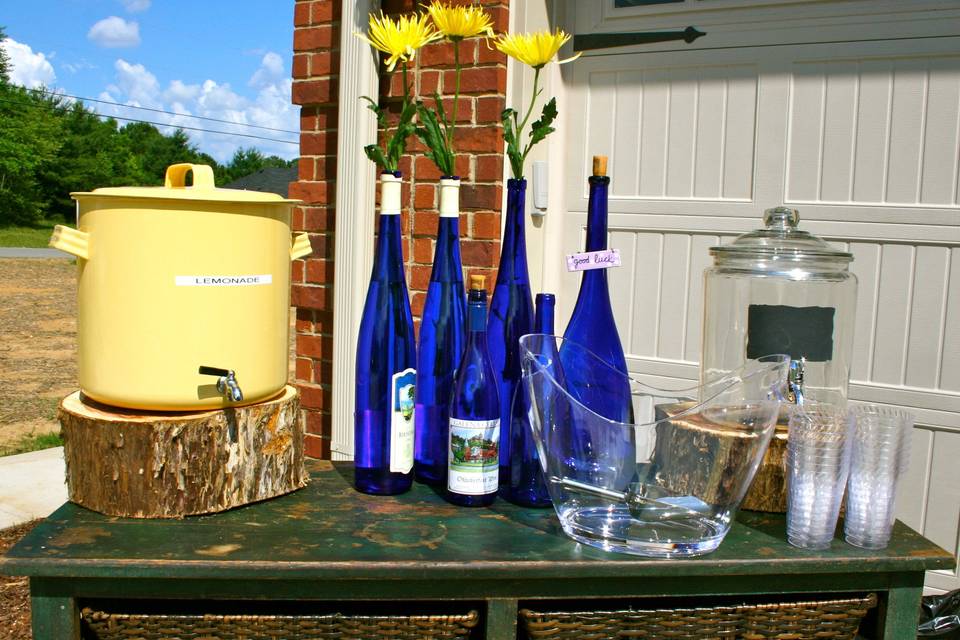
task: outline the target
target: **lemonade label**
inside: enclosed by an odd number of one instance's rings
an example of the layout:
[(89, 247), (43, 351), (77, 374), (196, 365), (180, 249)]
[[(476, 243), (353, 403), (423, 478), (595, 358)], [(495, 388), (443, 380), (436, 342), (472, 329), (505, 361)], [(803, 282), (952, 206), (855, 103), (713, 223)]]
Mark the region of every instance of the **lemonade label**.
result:
[(496, 492), (498, 488), (499, 462), (500, 420), (465, 420), (450, 417), (448, 447), (448, 488), (451, 492), (468, 495), (483, 495)]
[(408, 473), (412, 470), (414, 461), (414, 404), (416, 380), (416, 371), (412, 367), (392, 375), (391, 394), (391, 408), (390, 471), (398, 473)]

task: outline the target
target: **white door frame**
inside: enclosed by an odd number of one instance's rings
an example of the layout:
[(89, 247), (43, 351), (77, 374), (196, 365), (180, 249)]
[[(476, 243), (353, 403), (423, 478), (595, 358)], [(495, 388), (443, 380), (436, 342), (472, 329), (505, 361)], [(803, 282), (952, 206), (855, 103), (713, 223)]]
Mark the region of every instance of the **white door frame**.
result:
[(375, 218), (376, 167), (364, 155), (363, 146), (377, 139), (377, 122), (372, 112), (364, 107), (360, 96), (376, 96), (378, 91), (378, 59), (368, 44), (353, 34), (366, 31), (369, 13), (380, 5), (374, 0), (341, 0), (341, 11), (336, 190), (334, 203), (337, 220), (334, 237), (333, 344), (333, 367), (331, 417), (331, 450), (333, 460), (347, 460), (353, 457), (353, 427), (356, 343), (367, 283), (373, 260), (373, 230)]

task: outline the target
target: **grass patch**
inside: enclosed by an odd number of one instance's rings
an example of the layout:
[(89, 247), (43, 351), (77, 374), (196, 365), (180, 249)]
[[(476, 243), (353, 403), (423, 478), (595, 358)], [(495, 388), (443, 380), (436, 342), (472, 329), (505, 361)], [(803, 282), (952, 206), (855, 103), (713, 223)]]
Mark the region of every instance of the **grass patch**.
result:
[(49, 221), (33, 226), (14, 226), (0, 227), (0, 247), (35, 248), (46, 248), (50, 239), (54, 225), (59, 223), (53, 221)]
[(36, 434), (32, 433), (24, 436), (17, 442), (11, 445), (4, 447), (0, 447), (0, 457), (24, 453), (62, 446), (63, 440), (59, 432), (48, 432), (50, 433)]

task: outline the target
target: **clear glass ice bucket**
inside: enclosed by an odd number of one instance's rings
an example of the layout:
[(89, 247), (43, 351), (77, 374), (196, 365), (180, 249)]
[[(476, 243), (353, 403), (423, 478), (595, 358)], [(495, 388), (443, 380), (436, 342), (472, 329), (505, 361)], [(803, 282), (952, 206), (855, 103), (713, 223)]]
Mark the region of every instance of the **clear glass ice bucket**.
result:
[[(531, 397), (530, 422), (550, 496), (564, 532), (577, 541), (606, 550), (656, 557), (698, 556), (715, 550), (724, 538), (770, 442), (785, 389), (789, 357), (771, 356), (749, 361), (744, 367), (700, 386), (674, 391), (657, 389), (627, 377), (578, 344), (550, 335), (532, 334), (520, 338), (524, 382)], [(559, 348), (576, 351), (583, 368), (577, 378), (607, 384), (612, 373), (623, 377), (630, 388), (635, 419), (633, 424), (612, 420), (584, 406), (567, 386), (559, 357)]]

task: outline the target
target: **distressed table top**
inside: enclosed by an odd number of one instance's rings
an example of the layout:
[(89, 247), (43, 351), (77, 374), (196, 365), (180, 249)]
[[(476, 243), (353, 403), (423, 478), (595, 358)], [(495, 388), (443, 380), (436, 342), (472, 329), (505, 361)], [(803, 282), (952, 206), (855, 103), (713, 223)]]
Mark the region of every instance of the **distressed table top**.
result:
[(552, 509), (524, 509), (500, 500), (489, 508), (471, 509), (449, 505), (430, 488), (416, 484), (410, 493), (392, 497), (364, 496), (351, 487), (352, 465), (316, 461), (308, 463), (312, 483), (293, 494), (215, 515), (173, 520), (137, 520), (104, 516), (67, 502), (0, 559), (0, 573), (57, 578), (323, 579), (513, 579), (671, 577), (694, 576), (773, 576), (860, 573), (897, 573), (952, 568), (954, 557), (898, 521), (890, 547), (881, 551), (862, 550), (835, 539), (830, 549), (820, 552), (797, 549), (787, 545), (784, 516), (743, 511), (718, 551), (701, 558), (662, 560), (607, 553), (573, 542), (563, 534)]

